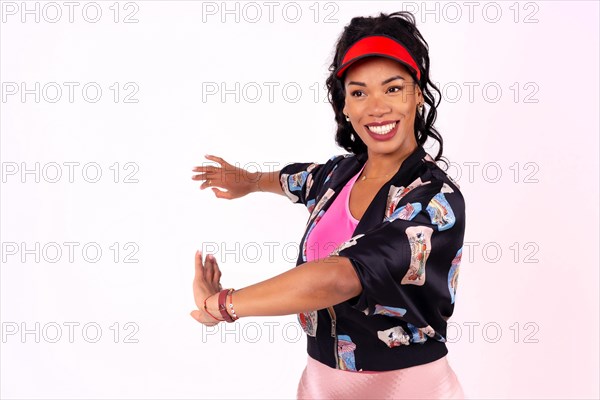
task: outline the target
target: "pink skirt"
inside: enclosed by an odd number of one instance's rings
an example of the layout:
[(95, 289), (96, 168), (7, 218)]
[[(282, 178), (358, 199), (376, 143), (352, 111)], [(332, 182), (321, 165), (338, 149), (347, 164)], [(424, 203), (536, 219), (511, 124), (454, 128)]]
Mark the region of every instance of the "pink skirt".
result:
[(307, 364), (302, 374), (297, 391), (297, 399), (464, 399), (465, 397), (462, 387), (445, 356), (435, 361), (425, 364), (397, 370), (360, 372), (334, 369), (308, 356)]

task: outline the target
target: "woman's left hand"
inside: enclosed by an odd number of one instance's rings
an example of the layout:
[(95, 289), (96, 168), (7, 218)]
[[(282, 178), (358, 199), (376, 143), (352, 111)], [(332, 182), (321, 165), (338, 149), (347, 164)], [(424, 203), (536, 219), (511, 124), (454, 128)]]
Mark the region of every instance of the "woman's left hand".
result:
[(212, 326), (219, 323), (204, 310), (204, 300), (208, 297), (222, 290), (220, 283), (221, 272), (218, 266), (215, 258), (211, 255), (207, 256), (204, 263), (202, 261), (202, 253), (198, 250), (195, 255), (195, 275), (193, 283), (193, 292), (196, 305), (198, 309), (191, 312), (190, 315), (199, 322), (207, 326)]

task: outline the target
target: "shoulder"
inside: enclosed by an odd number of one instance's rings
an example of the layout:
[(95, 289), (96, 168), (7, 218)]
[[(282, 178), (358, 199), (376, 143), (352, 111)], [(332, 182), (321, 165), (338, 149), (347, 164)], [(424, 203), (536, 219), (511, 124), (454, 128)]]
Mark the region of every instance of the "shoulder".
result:
[(422, 160), (427, 180), (430, 180), (435, 188), (427, 205), (427, 211), (430, 215), (433, 222), (437, 222), (440, 230), (447, 228), (438, 224), (442, 221), (435, 221), (436, 217), (440, 219), (445, 219), (449, 218), (464, 226), (465, 210), (465, 199), (458, 183), (439, 166), (428, 153)]
[(442, 169), (428, 153), (422, 158), (422, 163), (425, 168), (422, 171), (428, 174), (428, 178), (442, 186), (447, 186), (446, 190), (451, 189), (453, 193), (462, 196), (459, 183), (454, 180), (446, 171)]
[(335, 170), (344, 170), (345, 166), (350, 164), (355, 161), (355, 155), (348, 153), (339, 154), (333, 155), (324, 163), (320, 165), (320, 175), (331, 177)]
[(336, 165), (340, 163), (346, 163), (351, 161), (355, 159), (356, 155), (349, 153), (344, 153), (342, 154), (332, 155), (326, 163), (332, 165), (332, 166)]

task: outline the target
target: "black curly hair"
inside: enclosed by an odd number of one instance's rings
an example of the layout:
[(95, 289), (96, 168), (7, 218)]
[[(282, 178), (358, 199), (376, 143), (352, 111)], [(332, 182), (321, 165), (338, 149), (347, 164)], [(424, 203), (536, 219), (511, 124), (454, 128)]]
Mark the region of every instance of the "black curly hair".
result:
[[(423, 145), (429, 137), (439, 142), (438, 154), (434, 157), (435, 161), (441, 160), (446, 163), (442, 156), (443, 150), (443, 139), (433, 125), (436, 119), (436, 108), (439, 104), (441, 97), (440, 91), (429, 78), (429, 47), (416, 26), (414, 16), (405, 10), (388, 14), (382, 13), (375, 17), (354, 17), (344, 29), (337, 41), (333, 61), (329, 68), (330, 74), (326, 80), (329, 101), (333, 108), (337, 125), (336, 143), (346, 150), (357, 155), (366, 153), (367, 147), (359, 136), (355, 134), (351, 124), (346, 121), (343, 111), (345, 100), (345, 91), (343, 79), (337, 78), (335, 72), (340, 65), (345, 53), (350, 46), (365, 36), (382, 34), (389, 36), (397, 40), (404, 45), (413, 57), (421, 72), (421, 79), (418, 80), (414, 72), (407, 68), (408, 72), (420, 88), (425, 102), (429, 107), (423, 107), (423, 111), (416, 113), (414, 128), (415, 139), (419, 145)], [(438, 98), (436, 102), (431, 90), (438, 92)], [(350, 139), (352, 134), (354, 140)]]

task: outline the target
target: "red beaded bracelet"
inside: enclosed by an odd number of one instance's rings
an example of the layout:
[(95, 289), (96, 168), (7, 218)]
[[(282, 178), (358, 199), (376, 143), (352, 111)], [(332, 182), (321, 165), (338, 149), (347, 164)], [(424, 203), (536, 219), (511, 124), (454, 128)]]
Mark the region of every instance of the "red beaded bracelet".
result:
[(224, 289), (219, 292), (218, 303), (218, 307), (221, 314), (224, 320), (229, 323), (234, 322), (233, 318), (231, 317), (227, 311), (226, 304), (225, 306), (226, 298), (226, 297), (230, 289)]

